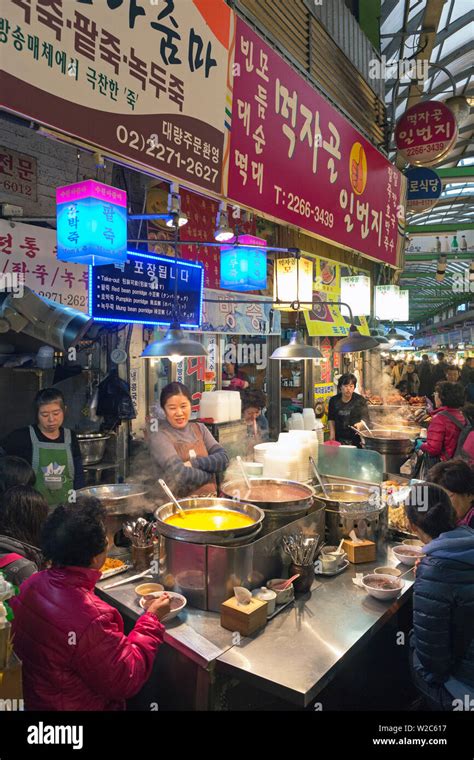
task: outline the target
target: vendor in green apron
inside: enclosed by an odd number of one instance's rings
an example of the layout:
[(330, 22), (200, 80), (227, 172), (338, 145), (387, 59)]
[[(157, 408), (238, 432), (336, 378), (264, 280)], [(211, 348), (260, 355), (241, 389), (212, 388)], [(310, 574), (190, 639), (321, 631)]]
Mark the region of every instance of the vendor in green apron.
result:
[(50, 507), (54, 507), (61, 503), (68, 504), (71, 490), (76, 490), (84, 486), (84, 475), (81, 455), (78, 442), (74, 432), (63, 426), (66, 409), (63, 394), (53, 387), (39, 391), (35, 399), (36, 415), (36, 424), (13, 431), (0, 444), (8, 454), (22, 457), (30, 463), (36, 475), (35, 488), (44, 495)]

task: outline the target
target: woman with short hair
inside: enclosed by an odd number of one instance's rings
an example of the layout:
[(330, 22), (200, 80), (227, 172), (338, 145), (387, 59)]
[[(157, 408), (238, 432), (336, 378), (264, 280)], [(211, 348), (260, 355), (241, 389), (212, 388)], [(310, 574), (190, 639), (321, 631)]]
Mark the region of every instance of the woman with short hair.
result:
[(405, 508), (411, 530), (424, 542), (423, 557), (417, 566), (413, 598), (413, 631), (410, 643), (413, 649), (412, 673), (415, 684), (422, 693), (433, 710), (453, 710), (457, 699), (463, 705), (474, 698), (474, 531), (466, 525), (456, 525), (456, 514), (446, 491), (438, 486), (428, 483), (421, 483), (413, 487), (405, 501)]
[(85, 483), (81, 453), (77, 439), (73, 431), (63, 426), (66, 410), (64, 397), (60, 390), (53, 388), (47, 388), (38, 392), (35, 398), (36, 419), (35, 424), (13, 431), (2, 441), (2, 445), (7, 453), (23, 457), (31, 464), (36, 475), (36, 488), (43, 494), (51, 508), (60, 503), (67, 502), (71, 491), (83, 487)]
[(444, 381), (436, 384), (434, 394), (436, 408), (433, 412), (431, 421), (428, 428), (426, 440), (421, 447), (421, 451), (429, 456), (428, 466), (432, 466), (439, 460), (444, 461), (454, 458), (461, 429), (468, 422), (461, 410), (465, 402), (465, 393), (462, 384)]
[(135, 695), (143, 686), (150, 676), (158, 647), (163, 642), (164, 628), (161, 621), (170, 610), (170, 599), (168, 593), (149, 601), (146, 612), (140, 616), (130, 634), (125, 636), (122, 617), (116, 609), (100, 599), (95, 593), (95, 586), (100, 578), (107, 551), (107, 537), (104, 523), (105, 511), (97, 499), (79, 498), (76, 504), (59, 505), (44, 524), (42, 542), (45, 558), (51, 561), (51, 567), (33, 575), (22, 583), (19, 596), (10, 599), (13, 615), (14, 650), (22, 662), (24, 699), (27, 710), (103, 711), (124, 709), (126, 699)]
[(458, 525), (466, 525), (474, 529), (474, 468), (462, 459), (458, 458), (447, 462), (441, 462), (435, 465), (428, 473), (428, 480), (445, 488), (448, 493), (456, 513)]
[(340, 376), (337, 388), (338, 393), (329, 400), (328, 413), (330, 440), (335, 440), (343, 444), (360, 446), (360, 436), (351, 428), (360, 426), (362, 421), (369, 424), (369, 414), (367, 400), (355, 391), (357, 384), (357, 377), (351, 373), (347, 373)]

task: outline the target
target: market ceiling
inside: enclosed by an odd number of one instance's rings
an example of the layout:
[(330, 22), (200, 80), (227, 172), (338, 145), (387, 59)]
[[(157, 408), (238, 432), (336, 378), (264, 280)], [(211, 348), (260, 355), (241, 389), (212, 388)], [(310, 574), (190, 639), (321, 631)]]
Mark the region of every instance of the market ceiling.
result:
[[(472, 0), (382, 0), (381, 31), (381, 51), (388, 62), (404, 59), (429, 60), (428, 74), (423, 84), (394, 79), (388, 80), (386, 88), (386, 103), (389, 116), (396, 121), (408, 107), (422, 100), (437, 100), (444, 101), (453, 95), (452, 79), (456, 85), (456, 95), (463, 95), (470, 100), (471, 108), (469, 116), (460, 128), (457, 143), (445, 161), (434, 168), (454, 169), (455, 177), (443, 177), (443, 192), (437, 204), (427, 212), (410, 215), (408, 219), (409, 231), (416, 235), (415, 226), (435, 235), (441, 231), (440, 225), (454, 225), (452, 231), (472, 228), (474, 213), (474, 92), (472, 44), (474, 21), (474, 8)], [(453, 276), (469, 267), (469, 260), (448, 258), (448, 267), (444, 282), (440, 285), (435, 279), (437, 254), (433, 252), (432, 260), (428, 261), (413, 254), (407, 256), (400, 283), (410, 290), (410, 321), (418, 322), (449, 306), (466, 300), (466, 294), (460, 296), (453, 293)], [(400, 163), (392, 139), (391, 158)]]

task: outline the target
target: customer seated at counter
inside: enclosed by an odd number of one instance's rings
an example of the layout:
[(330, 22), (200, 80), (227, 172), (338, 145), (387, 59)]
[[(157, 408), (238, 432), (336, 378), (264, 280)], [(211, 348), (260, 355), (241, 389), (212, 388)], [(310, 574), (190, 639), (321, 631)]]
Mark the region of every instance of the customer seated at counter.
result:
[(13, 431), (0, 443), (8, 454), (19, 456), (27, 460), (31, 465), (36, 475), (36, 487), (45, 497), (50, 507), (54, 507), (59, 503), (67, 501), (71, 490), (85, 486), (81, 453), (77, 439), (73, 431), (63, 427), (66, 407), (63, 394), (58, 389), (48, 388), (38, 392), (35, 398), (36, 424)]
[(216, 474), (226, 470), (229, 460), (226, 451), (218, 443), (203, 423), (191, 422), (192, 398), (189, 389), (182, 383), (174, 382), (167, 385), (161, 392), (160, 403), (165, 415), (165, 420), (159, 420), (159, 431), (150, 435), (150, 452), (157, 467), (159, 477), (164, 479), (178, 497), (215, 495), (217, 487)]
[(48, 515), (48, 504), (42, 495), (30, 486), (14, 486), (6, 491), (0, 503), (0, 570), (8, 581), (18, 586), (34, 573), (41, 569), (43, 562), (40, 546), (41, 529)]
[(329, 400), (328, 417), (330, 434), (329, 439), (345, 444), (360, 446), (360, 438), (351, 427), (363, 427), (362, 420), (367, 424), (369, 423), (369, 414), (367, 402), (362, 396), (354, 392), (357, 385), (357, 379), (354, 374), (346, 373), (339, 378), (337, 387), (338, 393)]
[(36, 481), (36, 475), (30, 464), (24, 459), (20, 457), (7, 455), (0, 457), (0, 503), (1, 503), (3, 495), (9, 488), (19, 485), (34, 486)]
[(124, 709), (126, 699), (135, 695), (147, 681), (151, 673), (157, 649), (163, 641), (164, 627), (160, 621), (170, 610), (170, 597), (166, 594), (151, 602), (146, 612), (140, 616), (130, 634), (125, 637), (123, 621), (118, 611), (95, 595), (94, 588), (101, 575), (100, 570), (106, 558), (107, 541), (104, 523), (105, 511), (97, 500), (82, 498), (75, 504), (59, 505), (44, 524), (42, 545), (45, 557), (52, 562), (52, 567), (33, 575), (21, 584), (20, 595), (10, 600), (14, 615), (13, 628), (15, 652), (22, 662), (24, 700), (27, 710), (62, 711), (103, 711)]
[(466, 525), (474, 529), (474, 467), (469, 465), (465, 460), (458, 458), (445, 462), (441, 462), (437, 464), (429, 471), (428, 476), (429, 481), (445, 488), (448, 493), (455, 510), (457, 518), (457, 525)]
[(454, 710), (456, 699), (463, 705), (474, 698), (474, 530), (465, 525), (456, 525), (456, 515), (446, 490), (426, 482), (412, 488), (406, 504), (406, 511), (411, 530), (424, 542), (424, 556), (417, 567), (413, 599), (413, 619), (414, 627), (410, 643), (412, 648), (412, 676), (416, 687), (420, 690), (432, 710)]

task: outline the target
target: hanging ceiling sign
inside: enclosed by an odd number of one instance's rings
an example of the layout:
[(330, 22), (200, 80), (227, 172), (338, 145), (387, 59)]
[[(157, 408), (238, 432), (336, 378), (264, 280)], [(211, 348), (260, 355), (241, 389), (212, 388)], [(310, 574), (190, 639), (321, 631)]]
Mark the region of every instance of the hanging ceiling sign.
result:
[(378, 261), (395, 265), (402, 250), (405, 195), (405, 180), (402, 174), (333, 106), (242, 20), (237, 18), (233, 69), (232, 119), (228, 157), (228, 182), (227, 197), (266, 214), (281, 222), (291, 224), (345, 248), (354, 249)]
[(440, 197), (442, 192), (442, 181), (436, 171), (430, 168), (422, 167), (408, 169), (405, 173), (407, 180), (407, 211), (421, 212), (432, 208)]
[(1, 107), (88, 143), (112, 155), (121, 157), (163, 176), (182, 179), (196, 186), (220, 193), (225, 124), (226, 86), (230, 26), (233, 13), (224, 0), (77, 0), (40, 0), (36, 2), (16, 0), (2, 3), (0, 98)]
[(127, 195), (125, 191), (90, 179), (85, 181), (57, 188), (56, 193), (57, 215), (57, 256), (58, 260), (88, 265), (98, 265), (124, 262), (127, 257)]
[[(250, 235), (238, 235), (238, 245), (222, 246), (220, 256), (220, 288), (244, 292), (266, 289), (267, 285), (267, 261), (266, 240)], [(262, 248), (246, 247), (247, 246), (259, 246)]]
[(203, 265), (169, 258), (128, 252), (127, 262), (120, 266), (110, 265), (89, 268), (89, 306), (91, 315), (98, 321), (147, 324), (154, 325), (169, 325), (178, 318), (183, 329), (201, 326), (203, 288)]
[(457, 137), (457, 126), (455, 118), (451, 110), (443, 103), (439, 101), (425, 101), (416, 104), (407, 110), (397, 122), (395, 132), (395, 140), (397, 149), (402, 156), (409, 163), (416, 166), (434, 166), (441, 162), (447, 155), (455, 144)]

